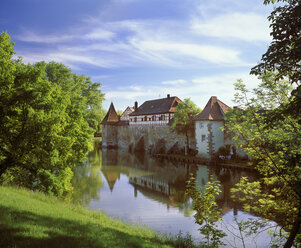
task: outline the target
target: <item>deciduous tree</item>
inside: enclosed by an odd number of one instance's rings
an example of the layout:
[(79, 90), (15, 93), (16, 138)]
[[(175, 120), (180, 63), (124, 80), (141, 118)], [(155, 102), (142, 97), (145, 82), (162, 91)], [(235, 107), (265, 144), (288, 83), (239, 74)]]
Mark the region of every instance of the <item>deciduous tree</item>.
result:
[(0, 174), (2, 182), (13, 183), (31, 188), (37, 188), (43, 191), (61, 196), (72, 189), (70, 182), (72, 175), (71, 168), (79, 161), (84, 159), (91, 143), (91, 135), (95, 132), (93, 123), (97, 118), (96, 114), (91, 113), (91, 109), (101, 106), (103, 95), (99, 89), (100, 83), (92, 83), (88, 77), (72, 73), (70, 69), (62, 64), (52, 62), (48, 64), (42, 62), (31, 65), (22, 63), (21, 59), (13, 59), (14, 52), (13, 45), (7, 33), (1, 33), (0, 38), (0, 143)]
[(198, 114), (202, 111), (201, 110), (195, 103), (190, 100), (190, 98), (186, 98), (185, 100), (184, 98), (184, 102), (179, 103), (176, 109), (176, 111), (174, 115), (174, 120), (172, 126), (173, 129), (180, 133), (181, 133), (185, 134), (186, 138), (187, 152), (189, 152), (189, 132), (193, 132), (194, 130), (194, 123), (193, 118)]
[[(226, 114), (226, 129), (232, 132), (234, 140), (237, 146), (247, 152), (252, 160), (252, 165), (259, 171), (262, 176), (261, 180), (252, 183), (245, 181), (238, 188), (235, 192), (242, 194), (240, 198), (244, 201), (246, 210), (258, 212), (268, 218), (276, 220), (281, 224), (286, 231), (291, 232), (284, 247), (291, 247), (300, 230), (301, 222), (301, 168), (300, 164), (301, 152), (301, 132), (300, 117), (294, 117), (288, 114), (283, 113), (292, 100), (290, 96), (291, 88), (291, 84), (285, 80), (280, 80), (278, 75), (274, 73), (267, 73), (261, 77), (262, 82), (257, 88), (252, 91), (247, 90), (246, 86), (239, 80), (235, 85), (237, 91), (235, 99), (240, 108), (234, 109)], [(281, 112), (281, 118), (273, 118)], [(248, 191), (245, 187), (253, 188)], [(249, 93), (253, 94), (249, 98)]]

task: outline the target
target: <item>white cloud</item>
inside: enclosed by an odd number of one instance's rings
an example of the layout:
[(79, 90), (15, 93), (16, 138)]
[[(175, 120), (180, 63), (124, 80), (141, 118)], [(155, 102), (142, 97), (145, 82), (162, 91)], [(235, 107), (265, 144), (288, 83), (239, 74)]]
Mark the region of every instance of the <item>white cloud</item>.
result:
[(166, 81), (161, 82), (161, 84), (166, 85), (182, 85), (187, 83), (187, 80), (179, 79), (178, 80), (174, 80)]
[[(43, 60), (57, 60), (75, 68), (92, 66), (103, 68), (147, 67), (156, 66), (165, 67), (188, 68), (213, 67), (217, 65), (220, 68), (243, 67), (250, 66), (250, 62), (246, 61), (246, 57), (249, 51), (245, 52), (244, 47), (236, 41), (266, 41), (269, 33), (266, 18), (258, 14), (238, 12), (233, 13), (221, 14), (221, 11), (215, 13), (215, 16), (211, 15), (195, 16), (200, 11), (197, 9), (189, 13), (186, 19), (125, 19), (114, 21), (105, 21), (103, 15), (86, 18), (81, 25), (69, 29), (63, 34), (43, 35), (33, 32), (25, 32), (17, 38), (21, 40), (30, 42), (51, 43), (52, 50), (36, 50), (26, 54), (30, 58), (35, 52)], [(207, 36), (219, 38), (213, 41)], [(164, 85), (169, 85), (165, 81)]]
[(75, 38), (72, 34), (62, 35), (56, 35), (58, 34), (52, 35), (42, 35), (29, 31), (27, 31), (18, 36), (17, 34), (16, 38), (21, 41), (27, 42), (44, 43), (60, 43), (68, 41), (70, 41)]
[(133, 85), (129, 87), (131, 89), (135, 91), (141, 91), (142, 89), (142, 87), (140, 86), (135, 86)]
[(247, 84), (248, 88), (253, 88), (258, 85), (259, 81), (255, 76), (249, 75), (249, 71), (240, 71), (242, 72), (226, 73), (222, 73), (210, 76), (202, 76), (194, 78), (190, 80), (184, 80), (182, 79), (166, 81), (166, 82), (187, 81), (186, 85), (178, 84), (164, 84), (163, 88), (162, 85), (150, 84), (146, 86), (132, 86), (129, 88), (124, 88), (107, 92), (105, 106), (113, 101), (115, 106), (119, 109), (125, 109), (126, 106), (131, 106), (136, 99), (139, 103), (143, 103), (144, 101), (164, 97), (168, 94), (173, 96), (177, 96), (181, 99), (189, 98), (196, 103), (199, 107), (203, 108), (211, 96), (217, 96), (217, 98), (230, 106), (233, 105), (232, 101), (234, 98), (234, 88), (233, 84), (239, 79), (241, 79)]
[(105, 68), (113, 68), (118, 67), (121, 65), (115, 62), (118, 60), (114, 60), (110, 58), (106, 58), (106, 59), (99, 58), (94, 55), (88, 54), (74, 53), (66, 51), (62, 51), (60, 48), (60, 50), (54, 51), (43, 52), (43, 51), (39, 52), (38, 54), (34, 52), (30, 53), (24, 52), (18, 53), (18, 57), (19, 56), (23, 57), (23, 61), (26, 63), (33, 63), (41, 61), (45, 61), (47, 62), (54, 61), (58, 62), (63, 63), (69, 66), (74, 70), (81, 70), (80, 64), (92, 65), (93, 66)]
[(84, 36), (85, 39), (94, 40), (110, 40), (115, 37), (115, 33), (112, 32), (104, 29), (102, 28), (97, 28), (86, 34)]
[(241, 13), (237, 12), (233, 13), (222, 14), (214, 17), (210, 17), (206, 19), (202, 19), (198, 17), (194, 17), (191, 22), (191, 27), (199, 34), (205, 36), (209, 36), (221, 38), (232, 38), (246, 41), (250, 42), (257, 41), (270, 41), (271, 39), (269, 33), (270, 33), (269, 24), (265, 16), (253, 13)]
[[(71, 64), (72, 60), (74, 65), (81, 63), (105, 68), (126, 67), (144, 64), (147, 65), (156, 65), (172, 67), (181, 67), (196, 66), (207, 63), (229, 66), (229, 65), (242, 66), (246, 65), (240, 57), (240, 51), (231, 47), (224, 47), (220, 45), (214, 45), (208, 44), (204, 41), (200, 42), (194, 38), (189, 30), (187, 34), (187, 23), (180, 23), (175, 20), (160, 21), (158, 20), (128, 20), (112, 22), (97, 22), (94, 20), (86, 23), (88, 28), (84, 29), (79, 27), (63, 35), (41, 35), (31, 32), (26, 32), (18, 37), (23, 41), (45, 43), (62, 43), (61, 45), (57, 45), (54, 51), (41, 51), (47, 57)], [(173, 32), (176, 28), (179, 32)], [(71, 42), (76, 39), (76, 43)], [(88, 32), (85, 30), (93, 30)]]
[[(179, 43), (168, 41), (137, 40), (137, 41), (131, 43), (139, 50), (139, 51), (155, 59), (166, 61), (169, 63), (172, 61), (177, 64), (183, 64), (182, 61), (184, 62), (185, 58), (198, 59), (216, 64), (222, 64), (220, 63), (229, 64), (233, 63), (236, 64), (243, 63), (239, 58), (239, 51), (234, 50), (217, 46), (205, 45), (200, 45), (188, 43)], [(196, 59), (194, 63), (199, 63)]]
[(40, 34), (30, 31), (26, 31), (16, 37), (18, 40), (26, 42), (45, 43), (63, 43), (82, 40), (92, 40), (96, 41), (99, 40), (103, 40), (107, 41), (110, 40), (115, 37), (115, 33), (100, 27), (96, 28), (89, 32), (81, 31), (77, 29), (72, 30), (68, 32), (64, 35), (60, 34), (44, 35)]

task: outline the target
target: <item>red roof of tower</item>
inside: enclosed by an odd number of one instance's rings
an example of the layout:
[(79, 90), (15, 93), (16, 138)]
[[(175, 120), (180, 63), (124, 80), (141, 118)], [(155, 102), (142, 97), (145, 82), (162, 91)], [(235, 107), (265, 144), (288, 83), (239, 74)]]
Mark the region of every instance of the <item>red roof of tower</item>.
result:
[(113, 124), (119, 122), (119, 117), (114, 107), (113, 103), (112, 102), (107, 113), (105, 117), (101, 123), (102, 124)]
[(204, 109), (201, 113), (194, 118), (194, 120), (210, 120), (217, 121), (224, 120), (224, 116), (227, 111), (231, 109), (231, 108), (219, 100), (218, 100), (216, 96), (212, 96), (209, 100)]

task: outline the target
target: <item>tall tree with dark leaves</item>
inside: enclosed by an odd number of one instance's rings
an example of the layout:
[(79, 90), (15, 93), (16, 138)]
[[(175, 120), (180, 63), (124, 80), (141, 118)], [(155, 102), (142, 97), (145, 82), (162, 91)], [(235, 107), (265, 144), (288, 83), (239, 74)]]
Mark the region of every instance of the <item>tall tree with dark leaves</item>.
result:
[(288, 79), (294, 87), (292, 91), (290, 104), (286, 106), (284, 114), (289, 114), (293, 116), (300, 116), (301, 112), (301, 36), (301, 4), (300, 0), (265, 0), (263, 4), (274, 4), (277, 2), (283, 2), (273, 10), (268, 18), (271, 23), (270, 27), (272, 28), (271, 37), (272, 35), (272, 41), (266, 53), (262, 55), (261, 63), (252, 68), (251, 73), (252, 74), (259, 76), (269, 71), (277, 71), (277, 76), (276, 80), (284, 78)]

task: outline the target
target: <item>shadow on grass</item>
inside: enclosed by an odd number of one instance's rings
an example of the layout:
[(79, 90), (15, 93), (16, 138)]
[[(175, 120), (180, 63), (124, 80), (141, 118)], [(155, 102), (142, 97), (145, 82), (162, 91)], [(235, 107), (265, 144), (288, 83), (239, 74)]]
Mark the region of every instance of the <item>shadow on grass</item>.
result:
[(136, 235), (131, 235), (127, 233), (110, 228), (101, 226), (101, 223), (97, 224), (93, 223), (89, 224), (79, 222), (65, 219), (53, 218), (34, 214), (31, 212), (23, 211), (19, 211), (15, 209), (0, 206), (0, 247), (56, 247), (54, 248), (67, 247), (127, 247), (131, 248), (146, 247), (162, 247), (163, 245), (168, 243), (155, 238), (148, 238)]

